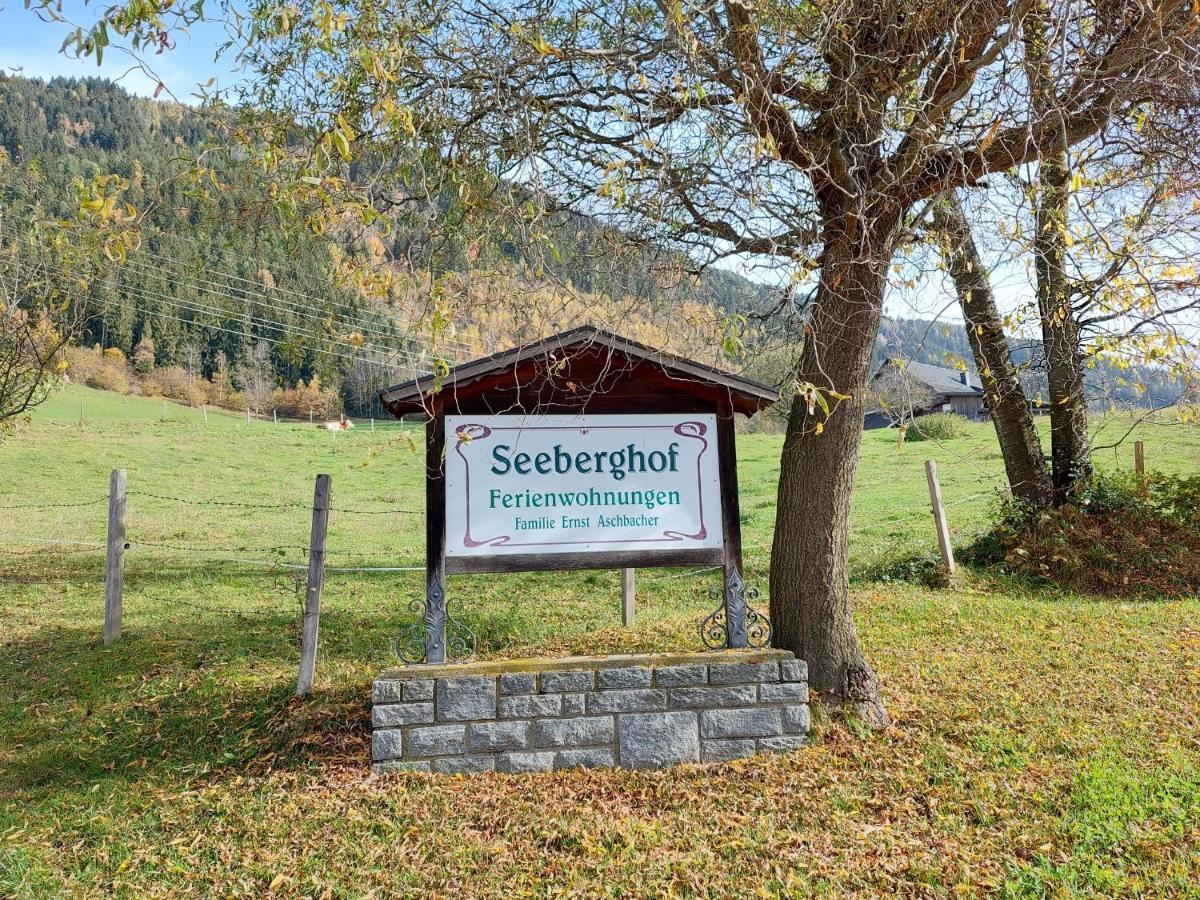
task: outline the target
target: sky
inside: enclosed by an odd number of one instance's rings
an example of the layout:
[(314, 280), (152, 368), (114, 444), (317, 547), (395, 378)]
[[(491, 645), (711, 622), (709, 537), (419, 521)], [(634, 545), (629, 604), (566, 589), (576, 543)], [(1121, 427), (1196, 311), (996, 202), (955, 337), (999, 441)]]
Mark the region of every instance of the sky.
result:
[(25, 8), (23, 0), (0, 0), (0, 67), (5, 73), (48, 79), (56, 76), (75, 77), (106, 77), (120, 83), (127, 91), (142, 96), (152, 96), (161, 80), (177, 101), (193, 103), (197, 85), (216, 77), (215, 87), (227, 87), (233, 79), (227, 61), (214, 61), (216, 50), (224, 40), (224, 27), (207, 23), (193, 28), (190, 34), (178, 36), (176, 46), (161, 55), (150, 55), (146, 60), (149, 71), (142, 68), (137, 60), (115, 47), (106, 48), (102, 65), (98, 66), (94, 58), (77, 59), (61, 52), (63, 42), (77, 26), (89, 27), (108, 2), (85, 3), (80, 0), (63, 0), (61, 15), (72, 25), (44, 20), (47, 14)]

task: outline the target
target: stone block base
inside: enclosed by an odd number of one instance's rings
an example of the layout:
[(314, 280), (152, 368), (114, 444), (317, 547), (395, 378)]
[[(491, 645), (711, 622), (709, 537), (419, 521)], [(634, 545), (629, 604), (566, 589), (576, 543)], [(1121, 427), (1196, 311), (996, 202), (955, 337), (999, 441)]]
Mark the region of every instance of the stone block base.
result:
[(806, 664), (782, 649), (490, 661), (456, 665), (419, 665), (385, 672), (373, 685), (373, 771), (403, 771), (528, 773), (587, 766), (619, 766), (638, 769), (659, 768), (680, 763), (720, 762), (768, 751), (789, 751), (804, 745), (810, 729)]

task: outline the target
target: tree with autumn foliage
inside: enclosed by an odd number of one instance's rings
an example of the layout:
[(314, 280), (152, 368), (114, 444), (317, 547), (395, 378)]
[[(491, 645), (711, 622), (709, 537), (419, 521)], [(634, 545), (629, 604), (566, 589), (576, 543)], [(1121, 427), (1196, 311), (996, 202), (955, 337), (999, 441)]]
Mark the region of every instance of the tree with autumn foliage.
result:
[[(1200, 200), (1197, 196), (1200, 153), (1183, 126), (1200, 114), (1200, 94), (1184, 90), (1159, 108), (1156, 122), (1149, 124), (1144, 113), (1062, 156), (1071, 177), (1054, 193), (1044, 186), (1045, 166), (1028, 179), (1010, 172), (973, 201), (974, 228), (957, 192), (937, 202), (930, 220), (955, 288), (1002, 451), (1012, 494), (1034, 507), (1072, 502), (1089, 486), (1093, 469), (1089, 436), (1090, 411), (1102, 407), (1106, 389), (1147, 388), (1135, 373), (1153, 371), (1174, 382), (1181, 399), (1200, 375), (1200, 338), (1195, 327), (1200, 305), (1200, 275), (1194, 262), (1194, 236), (1200, 226)], [(1009, 348), (1008, 335), (1035, 322), (1042, 351), (1037, 360), (1049, 382), (1051, 465), (1047, 467), (1029, 407), (1041, 399), (1026, 392)], [(1006, 258), (1031, 262), (1033, 296), (1002, 313), (994, 295), (990, 271)], [(1098, 384), (1085, 394), (1085, 374), (1101, 366), (1115, 384)], [(1062, 207), (1049, 225), (1042, 204), (1049, 195)], [(1192, 413), (1185, 403), (1176, 403), (1177, 419), (1187, 421)], [(1064, 299), (1049, 304), (1046, 298), (1060, 294)], [(1054, 265), (1037, 263), (1052, 254)]]
[[(783, 452), (770, 586), (775, 642), (808, 660), (812, 686), (829, 700), (848, 702), (871, 723), (886, 722), (876, 677), (858, 644), (848, 589), (848, 521), (873, 344), (879, 326), (889, 266), (913, 217), (946, 191), (1059, 154), (1132, 115), (1166, 86), (1194, 78), (1198, 12), (1189, 0), (1048, 3), (1006, 2), (680, 3), (451, 0), (440, 5), (387, 0), (257, 2), (224, 9), (240, 25), (239, 59), (252, 74), (235, 128), (282, 186), (278, 197), (314, 229), (374, 226), (445, 202), (447, 228), (488, 237), (517, 235), (548, 252), (543, 224), (564, 208), (584, 211), (635, 237), (675, 246), (698, 266), (735, 256), (776, 263), (796, 285), (814, 287), (804, 309), (804, 336), (791, 377), (796, 391)], [(116, 34), (137, 47), (160, 46), (179, 23), (214, 9), (195, 0), (178, 3), (117, 5), (98, 28), (78, 34), (77, 50), (93, 53)]]
[(116, 176), (96, 176), (74, 182), (74, 217), (61, 218), (48, 215), (41, 203), (42, 178), (38, 168), (17, 166), (0, 148), (0, 274), (0, 435), (12, 429), (18, 420), (43, 401), (54, 384), (69, 371), (64, 348), (79, 334), (84, 318), (84, 300), (138, 244), (133, 210), (121, 200), (128, 183)]

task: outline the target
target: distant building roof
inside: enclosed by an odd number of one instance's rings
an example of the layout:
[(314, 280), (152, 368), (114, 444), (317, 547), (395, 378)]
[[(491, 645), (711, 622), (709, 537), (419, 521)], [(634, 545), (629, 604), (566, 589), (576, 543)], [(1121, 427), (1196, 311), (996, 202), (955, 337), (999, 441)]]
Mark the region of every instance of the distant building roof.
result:
[(984, 392), (978, 374), (962, 372), (958, 370), (921, 363), (889, 358), (880, 367), (880, 374), (887, 366), (893, 366), (902, 371), (905, 376), (921, 383), (937, 394), (948, 396), (980, 396)]

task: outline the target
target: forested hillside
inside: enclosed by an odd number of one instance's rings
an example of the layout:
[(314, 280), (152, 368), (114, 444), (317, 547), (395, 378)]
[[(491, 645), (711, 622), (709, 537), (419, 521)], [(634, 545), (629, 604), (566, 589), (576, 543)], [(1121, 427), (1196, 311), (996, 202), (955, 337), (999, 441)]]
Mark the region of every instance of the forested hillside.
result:
[[(467, 274), (470, 248), (458, 248), (439, 269), (421, 255), (422, 235), (400, 231), (365, 238), (397, 282), (382, 301), (347, 285), (340, 263), (345, 249), (284, 222), (252, 165), (208, 146), (208, 125), (188, 107), (132, 97), (120, 87), (102, 79), (40, 81), (4, 76), (0, 81), (0, 150), (15, 166), (35, 166), (38, 179), (5, 183), (3, 202), (16, 209), (36, 201), (52, 215), (66, 214), (74, 180), (114, 172), (129, 182), (123, 197), (139, 212), (140, 247), (116, 273), (74, 298), (87, 313), (80, 349), (72, 355), (73, 376), (95, 386), (161, 392), (184, 401), (303, 411), (370, 413), (379, 387), (431, 366), (435, 357), (454, 359), (493, 351), (516, 342), (586, 321), (619, 329), (630, 336), (718, 361), (722, 318), (732, 313), (765, 310), (778, 292), (722, 269), (666, 283), (646, 248), (612, 252), (619, 239), (582, 217), (564, 216), (553, 236), (557, 251), (544, 270), (533, 275), (502, 245), (491, 268)], [(876, 359), (897, 356), (943, 365), (971, 360), (964, 331), (957, 325), (895, 319), (886, 321), (876, 345)], [(1092, 380), (1095, 396), (1138, 404), (1171, 402), (1171, 386), (1153, 372), (1119, 373), (1100, 369)], [(763, 359), (745, 359), (749, 371), (767, 380), (782, 380), (787, 354), (779, 350)], [(446, 296), (459, 315), (432, 339), (423, 326)], [(199, 186), (189, 159), (204, 150), (209, 179)], [(1019, 359), (1036, 362), (1036, 348), (1020, 347)]]
[[(609, 236), (583, 218), (565, 220), (555, 236), (558, 262), (537, 276), (503, 260), (482, 278), (425, 269), (410, 234), (392, 234), (378, 251), (401, 278), (385, 302), (369, 301), (347, 285), (339, 266), (343, 248), (283, 223), (253, 168), (210, 147), (203, 161), (214, 171), (201, 191), (185, 159), (206, 149), (207, 125), (189, 107), (132, 97), (118, 86), (101, 79), (55, 79), (50, 82), (0, 77), (0, 148), (15, 165), (36, 165), (40, 181), (6, 184), (4, 203), (17, 207), (29, 203), (32, 190), (49, 214), (66, 214), (74, 180), (111, 172), (129, 180), (124, 197), (140, 214), (141, 247), (118, 272), (77, 299), (87, 307), (88, 321), (79, 343), (109, 351), (110, 368), (128, 365), (130, 377), (166, 367), (229, 385), (226, 394), (253, 395), (209, 398), (261, 406), (270, 387), (311, 386), (315, 376), (327, 395), (332, 387), (351, 412), (367, 412), (379, 387), (432, 364), (432, 356), (455, 358), (494, 350), (535, 333), (592, 320), (656, 343), (679, 344), (681, 315), (698, 323), (714, 312), (761, 305), (768, 290), (732, 273), (715, 271), (673, 290), (671, 315), (654, 302), (660, 283), (644, 256), (604, 253)], [(422, 327), (436, 295), (459, 294), (467, 310), (434, 346)], [(76, 368), (121, 387), (122, 373), (95, 374), (105, 361), (75, 354)], [(160, 380), (170, 389), (181, 380), (177, 372)], [(631, 315), (634, 300), (645, 311)]]
[[(282, 382), (334, 376), (338, 370), (336, 333), (365, 314), (352, 293), (338, 289), (329, 275), (329, 250), (297, 236), (288, 247), (278, 239), (271, 209), (255, 202), (251, 170), (230, 165), (218, 155), (211, 159), (220, 180), (219, 189), (200, 194), (178, 157), (203, 147), (207, 129), (187, 107), (133, 98), (119, 87), (100, 79), (41, 81), (0, 78), (0, 149), (18, 166), (35, 166), (39, 179), (8, 183), (4, 202), (16, 207), (35, 200), (20, 193), (37, 191), (36, 201), (51, 215), (68, 215), (74, 180), (112, 172), (129, 181), (123, 197), (140, 213), (140, 247), (115, 274), (76, 299), (88, 312), (80, 343), (118, 350), (126, 358), (143, 346), (143, 368), (183, 366), (193, 375), (213, 375), (245, 363), (256, 343), (266, 341), (274, 373)], [(306, 295), (303, 305), (287, 299)]]

